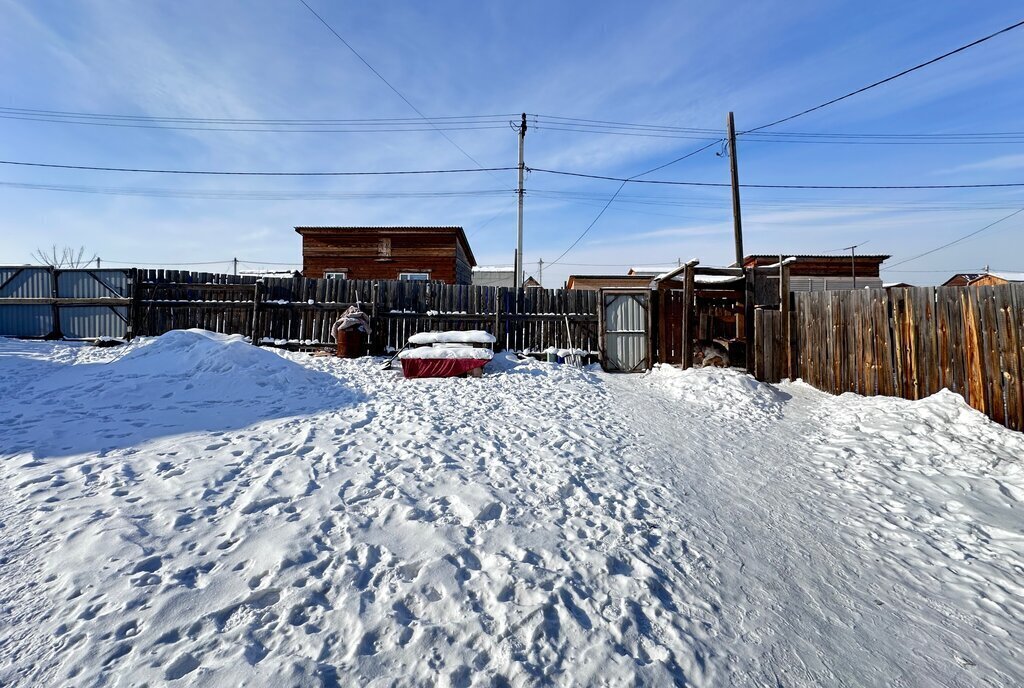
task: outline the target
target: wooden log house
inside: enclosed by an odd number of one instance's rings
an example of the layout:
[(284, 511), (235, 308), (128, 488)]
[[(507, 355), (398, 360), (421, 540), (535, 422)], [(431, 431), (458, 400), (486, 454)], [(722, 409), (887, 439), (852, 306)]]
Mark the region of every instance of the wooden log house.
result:
[(302, 236), (303, 276), (312, 279), (326, 278), (372, 280), (438, 281), (451, 285), (467, 285), (472, 283), (472, 268), (477, 264), (463, 228), (455, 226), (433, 227), (345, 227), (299, 226), (294, 230)]

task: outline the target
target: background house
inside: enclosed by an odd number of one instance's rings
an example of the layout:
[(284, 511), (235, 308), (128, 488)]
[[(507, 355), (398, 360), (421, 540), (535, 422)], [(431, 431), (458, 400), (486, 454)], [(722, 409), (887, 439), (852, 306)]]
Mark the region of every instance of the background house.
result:
[[(814, 291), (848, 290), (855, 288), (882, 288), (883, 284), (880, 275), (880, 264), (888, 259), (890, 255), (823, 255), (782, 253), (783, 258), (797, 258), (790, 265), (790, 290), (795, 292)], [(761, 267), (778, 263), (780, 254), (754, 254), (744, 257), (743, 267)]]
[(1024, 273), (1016, 272), (986, 272), (979, 273), (958, 273), (942, 284), (942, 286), (995, 286), (1007, 284), (1024, 282)]
[(473, 267), (472, 274), (472, 284), (480, 286), (503, 287), (513, 287), (515, 279), (515, 269), (511, 267), (483, 266)]
[(450, 284), (470, 284), (472, 280), (472, 269), (476, 262), (462, 226), (441, 227), (296, 227), (295, 231), (302, 236), (303, 275), (308, 278), (431, 280), (435, 280)]

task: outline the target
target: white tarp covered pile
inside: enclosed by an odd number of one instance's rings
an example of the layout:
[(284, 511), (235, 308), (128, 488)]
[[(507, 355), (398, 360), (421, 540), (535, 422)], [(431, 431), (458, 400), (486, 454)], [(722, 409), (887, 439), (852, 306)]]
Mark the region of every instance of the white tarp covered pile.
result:
[(355, 329), (364, 333), (369, 333), (370, 329), (370, 324), (368, 315), (359, 309), (358, 306), (350, 306), (332, 326), (332, 335), (336, 340), (339, 332)]

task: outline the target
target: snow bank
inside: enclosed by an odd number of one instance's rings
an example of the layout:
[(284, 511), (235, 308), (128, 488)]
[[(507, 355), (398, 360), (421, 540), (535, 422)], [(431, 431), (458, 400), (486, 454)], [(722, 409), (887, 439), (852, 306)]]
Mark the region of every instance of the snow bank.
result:
[[(225, 335), (197, 329), (170, 331), (159, 337), (136, 340), (127, 349), (115, 351), (115, 356), (108, 362), (75, 366), (43, 381), (38, 390), (66, 388), (75, 384), (98, 385), (96, 402), (101, 402), (118, 394), (129, 394), (140, 397), (167, 398), (173, 397), (220, 398), (227, 401), (255, 395), (265, 396), (276, 391), (302, 395), (322, 391), (324, 384), (331, 381), (283, 358), (273, 351), (250, 345), (242, 335)], [(203, 385), (204, 381), (214, 382), (215, 386)]]
[(129, 352), (42, 342), (0, 342), (0, 489), (0, 685), (490, 686), (569, 685), (1022, 685), (1024, 669), (1018, 634), (1024, 613), (1024, 435), (997, 427), (947, 393), (917, 402), (824, 394), (803, 385), (764, 386), (733, 370), (708, 369), (616, 376), (497, 353), (483, 379), (439, 379), (413, 385), (372, 358), (346, 360), (242, 347), (237, 339), (193, 332), (131, 345)]
[(423, 346), (405, 350), (399, 353), (399, 359), (461, 359), (490, 360), (493, 356), (493, 351), (490, 349), (474, 347), (444, 346)]
[(424, 345), (438, 343), (463, 343), (492, 344), (496, 341), (495, 337), (486, 331), (478, 330), (469, 330), (465, 331), (453, 331), (416, 333), (408, 338), (407, 343), (414, 345)]
[(17, 439), (13, 447), (45, 456), (122, 447), (178, 432), (201, 430), (213, 431), (249, 425), (260, 420), (343, 405), (352, 401), (352, 394), (335, 378), (294, 363), (275, 351), (250, 345), (241, 335), (223, 335), (201, 330), (178, 330), (153, 338), (137, 339), (125, 347), (98, 350), (63, 363), (45, 365), (11, 392), (14, 399), (30, 408), (47, 405), (64, 413), (59, 428), (36, 427)]
[(758, 382), (750, 375), (737, 369), (709, 367), (682, 369), (671, 366), (657, 366), (645, 377), (649, 382), (679, 401), (705, 408), (709, 415), (709, 419), (716, 418), (722, 420), (744, 416), (755, 418), (769, 417), (774, 418), (782, 414), (783, 403), (789, 395), (772, 386)]

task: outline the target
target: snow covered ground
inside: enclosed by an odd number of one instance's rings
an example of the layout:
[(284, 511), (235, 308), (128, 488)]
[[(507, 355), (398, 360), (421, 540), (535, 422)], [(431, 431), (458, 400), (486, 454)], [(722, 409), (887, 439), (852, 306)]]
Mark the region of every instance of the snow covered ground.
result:
[(1024, 436), (998, 427), (948, 392), (919, 402), (826, 395), (798, 383), (769, 388), (733, 371), (709, 369), (621, 376), (496, 356), (483, 379), (404, 380), (372, 359), (345, 361), (254, 348), (237, 339), (188, 330), (107, 350), (69, 343), (0, 342), (0, 686), (251, 685), (780, 685), (1010, 686), (1024, 683)]

